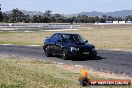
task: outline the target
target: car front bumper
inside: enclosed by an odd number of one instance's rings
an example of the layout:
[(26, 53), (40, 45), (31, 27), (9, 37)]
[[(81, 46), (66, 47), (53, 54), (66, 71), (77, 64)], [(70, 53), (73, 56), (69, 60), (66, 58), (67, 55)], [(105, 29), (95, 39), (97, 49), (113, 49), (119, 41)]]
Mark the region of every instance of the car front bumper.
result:
[(82, 58), (95, 57), (96, 57), (97, 53), (97, 51), (95, 50), (93, 51), (72, 51), (72, 52), (70, 51), (68, 52), (68, 56), (72, 58), (73, 59)]

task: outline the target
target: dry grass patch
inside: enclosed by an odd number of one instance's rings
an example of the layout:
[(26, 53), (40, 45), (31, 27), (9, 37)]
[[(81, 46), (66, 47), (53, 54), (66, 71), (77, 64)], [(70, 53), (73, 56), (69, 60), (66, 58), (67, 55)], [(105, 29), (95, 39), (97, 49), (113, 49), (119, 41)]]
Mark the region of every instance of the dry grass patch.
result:
[[(85, 37), (90, 43), (94, 44), (97, 48), (106, 49), (110, 48), (111, 50), (111, 48), (128, 49), (132, 49), (132, 30), (127, 30), (123, 29), (125, 30), (120, 29), (122, 30), (105, 29), (101, 30), (100, 28), (93, 29), (89, 29), (83, 28), (79, 30), (65, 31), (67, 33), (77, 33)], [(1, 32), (0, 35), (0, 43), (3, 44), (9, 44), (26, 45), (33, 45), (31, 44), (43, 45), (43, 41), (46, 36), (50, 36), (52, 34), (56, 32), (44, 31), (46, 32), (41, 32), (25, 33), (13, 33)]]

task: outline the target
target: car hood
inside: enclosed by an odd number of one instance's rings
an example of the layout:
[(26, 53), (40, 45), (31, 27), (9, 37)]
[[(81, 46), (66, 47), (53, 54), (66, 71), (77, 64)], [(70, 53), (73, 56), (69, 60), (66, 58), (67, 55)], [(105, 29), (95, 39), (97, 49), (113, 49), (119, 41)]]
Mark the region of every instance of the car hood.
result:
[(91, 44), (87, 43), (64, 43), (64, 46), (74, 47), (78, 47), (91, 48), (95, 48), (95, 46)]

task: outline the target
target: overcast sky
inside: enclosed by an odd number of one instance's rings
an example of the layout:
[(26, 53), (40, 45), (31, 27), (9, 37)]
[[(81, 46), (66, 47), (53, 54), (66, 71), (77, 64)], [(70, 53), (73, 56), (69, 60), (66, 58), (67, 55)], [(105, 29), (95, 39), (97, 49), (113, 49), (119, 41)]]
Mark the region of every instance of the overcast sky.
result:
[(66, 14), (70, 14), (82, 12), (88, 12), (92, 11), (107, 12), (123, 10), (132, 10), (132, 0), (0, 0), (0, 4), (2, 4), (2, 11), (9, 11), (15, 8), (17, 8), (23, 10), (34, 11), (38, 11), (45, 12), (45, 10), (52, 10), (54, 14), (55, 13)]

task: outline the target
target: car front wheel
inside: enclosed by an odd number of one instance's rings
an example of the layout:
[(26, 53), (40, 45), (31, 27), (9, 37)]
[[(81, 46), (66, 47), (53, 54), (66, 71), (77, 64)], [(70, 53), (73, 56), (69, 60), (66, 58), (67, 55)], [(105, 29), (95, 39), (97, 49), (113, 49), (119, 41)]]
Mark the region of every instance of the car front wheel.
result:
[(62, 51), (62, 56), (61, 54), (62, 58), (63, 59), (65, 60), (68, 59), (67, 51), (64, 49)]

